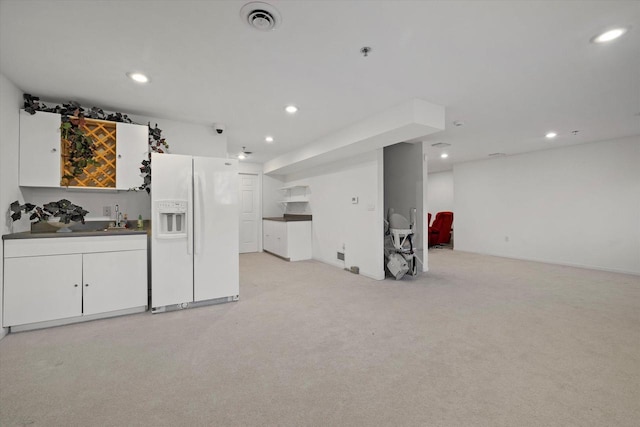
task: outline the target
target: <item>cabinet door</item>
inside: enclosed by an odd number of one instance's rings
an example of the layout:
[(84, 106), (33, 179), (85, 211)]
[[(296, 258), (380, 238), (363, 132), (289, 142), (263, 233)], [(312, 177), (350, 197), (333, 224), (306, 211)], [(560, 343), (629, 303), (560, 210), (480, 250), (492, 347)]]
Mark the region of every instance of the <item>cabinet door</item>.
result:
[(288, 256), (291, 261), (307, 260), (312, 258), (312, 221), (293, 221), (291, 222), (287, 222), (287, 242)]
[(5, 258), (4, 263), (4, 313), (3, 326), (11, 326), (67, 318), (81, 315), (82, 299), (82, 255), (78, 254), (63, 255)]
[(274, 221), (263, 220), (263, 249), (270, 252), (275, 252), (275, 238), (273, 235), (273, 227)]
[(141, 162), (148, 159), (148, 126), (124, 123), (116, 123), (116, 188), (124, 190), (139, 187), (143, 182), (140, 172)]
[(147, 305), (147, 252), (143, 250), (83, 254), (83, 314), (87, 315), (119, 310)]
[(283, 257), (286, 258), (288, 257), (287, 230), (287, 222), (274, 222), (273, 229), (274, 241), (274, 253)]
[(60, 187), (61, 171), (61, 137), (60, 132), (61, 118), (60, 114), (44, 112), (36, 112), (33, 116), (21, 109), (20, 114), (19, 174), (19, 186), (48, 187)]

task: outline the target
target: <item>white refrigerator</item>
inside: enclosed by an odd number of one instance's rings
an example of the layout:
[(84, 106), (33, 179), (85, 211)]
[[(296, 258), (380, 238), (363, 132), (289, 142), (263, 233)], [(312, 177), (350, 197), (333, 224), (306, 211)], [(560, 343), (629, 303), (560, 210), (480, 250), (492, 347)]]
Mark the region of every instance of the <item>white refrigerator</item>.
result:
[(237, 300), (239, 295), (239, 247), (238, 186), (238, 160), (152, 153), (152, 181), (151, 200), (152, 204), (151, 267), (151, 306), (153, 312), (157, 312), (217, 302)]

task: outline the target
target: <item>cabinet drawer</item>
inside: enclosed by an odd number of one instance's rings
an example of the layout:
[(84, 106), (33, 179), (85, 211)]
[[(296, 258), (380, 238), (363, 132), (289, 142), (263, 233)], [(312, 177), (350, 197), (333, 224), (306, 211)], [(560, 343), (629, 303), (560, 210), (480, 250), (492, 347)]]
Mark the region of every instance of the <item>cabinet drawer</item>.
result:
[(122, 236), (106, 235), (98, 237), (74, 237), (44, 238), (4, 240), (4, 257), (9, 258), (31, 256), (38, 256), (102, 252), (138, 250), (147, 250), (147, 235), (126, 235)]

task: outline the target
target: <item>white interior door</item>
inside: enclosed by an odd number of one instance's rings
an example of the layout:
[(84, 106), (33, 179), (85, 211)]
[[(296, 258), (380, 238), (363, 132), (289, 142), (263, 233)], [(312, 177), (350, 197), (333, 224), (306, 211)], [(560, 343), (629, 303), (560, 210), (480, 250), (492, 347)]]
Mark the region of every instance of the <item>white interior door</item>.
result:
[(258, 175), (250, 174), (239, 174), (239, 202), (240, 218), (239, 249), (240, 253), (254, 252), (258, 252), (259, 226), (260, 222), (259, 207), (258, 180)]

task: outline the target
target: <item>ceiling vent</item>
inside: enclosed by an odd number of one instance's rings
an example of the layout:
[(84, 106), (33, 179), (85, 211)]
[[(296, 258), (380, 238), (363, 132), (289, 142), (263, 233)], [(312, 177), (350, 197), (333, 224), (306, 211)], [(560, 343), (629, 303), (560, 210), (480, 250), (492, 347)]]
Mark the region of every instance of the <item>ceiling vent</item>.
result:
[(241, 18), (251, 26), (251, 27), (261, 31), (269, 31), (278, 27), (281, 21), (281, 18), (279, 13), (275, 7), (263, 2), (252, 2), (243, 6), (240, 12)]
[(449, 147), (451, 144), (446, 143), (442, 142), (438, 142), (430, 145), (433, 147), (441, 148), (445, 147)]

